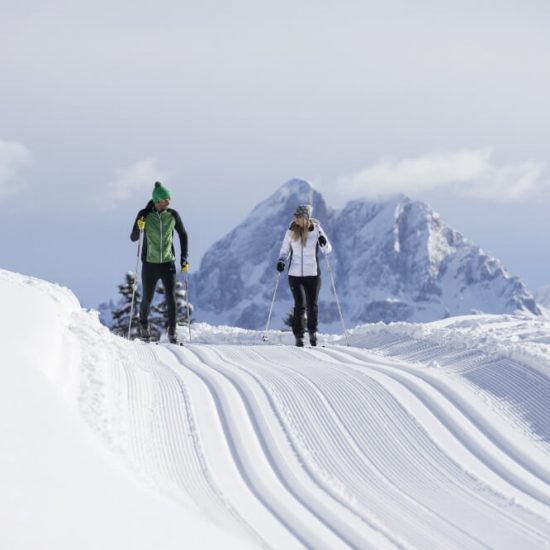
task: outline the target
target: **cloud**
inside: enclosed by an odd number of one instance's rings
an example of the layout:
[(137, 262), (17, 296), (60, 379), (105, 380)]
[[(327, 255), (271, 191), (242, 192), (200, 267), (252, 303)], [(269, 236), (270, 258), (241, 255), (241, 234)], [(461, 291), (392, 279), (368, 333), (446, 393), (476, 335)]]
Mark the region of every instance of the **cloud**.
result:
[(137, 194), (143, 196), (151, 193), (155, 181), (162, 181), (167, 179), (167, 174), (162, 171), (158, 166), (158, 159), (155, 157), (148, 157), (123, 168), (117, 169), (115, 173), (115, 179), (109, 186), (109, 190), (106, 195), (107, 199), (106, 206), (114, 206), (118, 203), (122, 202)]
[(353, 175), (340, 178), (338, 185), (341, 192), (351, 197), (374, 197), (399, 193), (410, 195), (442, 189), (458, 196), (507, 201), (526, 198), (542, 190), (546, 185), (542, 177), (544, 167), (541, 163), (530, 161), (498, 165), (493, 159), (493, 152), (490, 147), (476, 150), (466, 150), (443, 154), (434, 154), (394, 161), (384, 160)]
[(32, 156), (29, 150), (19, 142), (13, 141), (0, 140), (0, 200), (17, 194), (23, 191), (26, 185), (20, 173), (23, 168), (31, 162)]

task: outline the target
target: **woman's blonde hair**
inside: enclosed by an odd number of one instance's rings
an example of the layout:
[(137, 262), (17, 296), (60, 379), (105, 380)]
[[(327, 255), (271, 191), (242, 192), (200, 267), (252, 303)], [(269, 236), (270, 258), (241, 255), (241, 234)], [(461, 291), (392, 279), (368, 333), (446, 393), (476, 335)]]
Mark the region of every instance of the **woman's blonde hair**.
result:
[(309, 231), (311, 222), (306, 219), (306, 222), (303, 227), (302, 227), (297, 224), (293, 222), (290, 227), (291, 235), (291, 239), (294, 241), (301, 241), (301, 243), (304, 247), (306, 245)]

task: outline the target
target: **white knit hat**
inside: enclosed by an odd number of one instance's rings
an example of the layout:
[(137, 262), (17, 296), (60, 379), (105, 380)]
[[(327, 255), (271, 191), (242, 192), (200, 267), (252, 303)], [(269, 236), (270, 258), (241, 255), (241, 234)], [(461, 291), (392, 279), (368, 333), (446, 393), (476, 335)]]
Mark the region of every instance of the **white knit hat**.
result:
[(310, 219), (313, 211), (313, 207), (312, 206), (308, 204), (303, 204), (305, 205), (299, 205), (296, 209), (294, 213), (294, 217), (303, 217), (306, 219)]

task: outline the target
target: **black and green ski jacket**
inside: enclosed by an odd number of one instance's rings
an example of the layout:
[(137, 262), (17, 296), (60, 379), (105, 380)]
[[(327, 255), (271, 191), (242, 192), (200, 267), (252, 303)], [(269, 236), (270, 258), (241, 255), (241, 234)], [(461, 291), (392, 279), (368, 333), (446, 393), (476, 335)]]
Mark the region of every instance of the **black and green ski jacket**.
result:
[(143, 217), (145, 221), (144, 237), (141, 258), (143, 262), (156, 263), (161, 263), (174, 262), (176, 258), (173, 240), (173, 234), (174, 230), (178, 233), (181, 251), (180, 262), (187, 259), (188, 251), (188, 240), (187, 233), (180, 217), (177, 211), (169, 208), (159, 212), (154, 208), (154, 204), (151, 200), (145, 208), (137, 214), (130, 237), (133, 242), (139, 240), (139, 229), (136, 222)]

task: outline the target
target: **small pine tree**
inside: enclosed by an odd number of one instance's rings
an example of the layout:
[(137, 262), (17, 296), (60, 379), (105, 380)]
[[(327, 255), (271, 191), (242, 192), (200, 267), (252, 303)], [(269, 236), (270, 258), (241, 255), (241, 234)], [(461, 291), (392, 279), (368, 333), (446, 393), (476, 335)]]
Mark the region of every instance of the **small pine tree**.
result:
[(132, 340), (138, 336), (139, 313), (139, 305), (141, 301), (141, 293), (136, 284), (136, 275), (132, 272), (127, 272), (125, 276), (125, 280), (122, 284), (118, 285), (119, 292), (122, 296), (112, 314), (112, 319), (111, 332), (127, 338), (130, 319), (130, 313), (134, 288), (136, 286), (134, 298), (134, 305), (132, 317), (132, 325), (130, 337)]
[(193, 307), (191, 303), (187, 304), (187, 293), (182, 284), (179, 280), (176, 284), (176, 305), (177, 309), (176, 311), (177, 325), (187, 325), (193, 323), (192, 319)]
[[(112, 332), (127, 338), (132, 300), (136, 278), (134, 272), (128, 272), (123, 283), (118, 286), (119, 292), (122, 296), (112, 312), (112, 322), (110, 328)], [(151, 312), (149, 320), (150, 331), (152, 340), (159, 340), (162, 333), (168, 327), (168, 309), (166, 301), (165, 290), (161, 283), (156, 287), (156, 294), (151, 307)], [(177, 282), (175, 287), (176, 299), (176, 324), (181, 325), (187, 325), (194, 309), (191, 303), (187, 309), (186, 293), (181, 282)], [(139, 318), (139, 311), (142, 297), (140, 288), (136, 284), (130, 339), (138, 338)]]
[[(294, 309), (292, 308), (287, 315), (283, 320), (284, 325), (288, 327), (292, 330), (294, 322)], [(304, 316), (304, 324), (307, 324), (307, 316)]]
[[(156, 289), (157, 299), (151, 308), (153, 313), (151, 320), (151, 332), (159, 333), (168, 326), (168, 309), (165, 290), (161, 283)], [(192, 317), (193, 307), (190, 303), (187, 309), (186, 292), (181, 282), (177, 281), (175, 286), (176, 302), (176, 324), (182, 326), (192, 322), (191, 315)]]
[(292, 330), (293, 325), (294, 317), (293, 309), (291, 309), (287, 315), (283, 320), (284, 325), (290, 327)]

